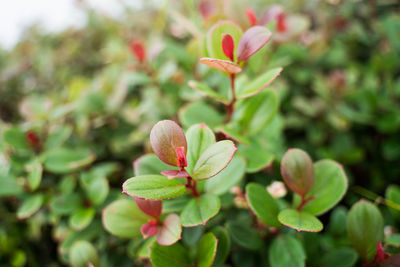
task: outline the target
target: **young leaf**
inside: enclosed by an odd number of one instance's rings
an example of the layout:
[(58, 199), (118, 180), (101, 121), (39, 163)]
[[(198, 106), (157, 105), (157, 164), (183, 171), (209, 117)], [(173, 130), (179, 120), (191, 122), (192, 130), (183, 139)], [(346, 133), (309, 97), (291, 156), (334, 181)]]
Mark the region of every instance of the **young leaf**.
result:
[(294, 267), (301, 267), (305, 266), (306, 253), (301, 243), (295, 238), (290, 235), (285, 234), (277, 237), (273, 240), (269, 249), (269, 260), (271, 267), (291, 266)]
[(215, 69), (230, 73), (231, 74), (238, 73), (242, 71), (241, 67), (235, 63), (225, 60), (210, 58), (201, 58), (199, 62)]
[[(342, 198), (345, 194), (347, 190), (348, 184), (346, 175), (343, 170), (342, 166), (336, 162), (331, 160), (320, 160), (314, 164), (315, 178), (314, 183), (306, 197), (313, 196), (315, 197), (312, 200), (305, 204), (302, 210), (318, 216), (324, 213), (336, 205)], [(298, 205), (300, 202), (300, 197), (295, 196), (295, 205)]]
[(263, 90), (273, 82), (280, 74), (283, 69), (281, 67), (277, 68), (271, 69), (261, 75), (245, 86), (242, 87), (238, 87), (238, 88), (236, 92), (237, 99), (242, 99), (250, 97), (257, 94)]
[(227, 223), (227, 229), (231, 236), (233, 241), (241, 246), (250, 250), (257, 250), (261, 248), (263, 244), (263, 241), (258, 231), (255, 229), (245, 225), (243, 225), (243, 223), (231, 221)]
[(220, 200), (217, 196), (210, 194), (204, 194), (197, 198), (194, 198), (186, 205), (181, 214), (181, 221), (183, 226), (188, 227), (195, 226), (201, 224), (206, 224), (209, 219), (215, 216), (218, 212), (220, 208)]
[(191, 176), (184, 170), (166, 170), (161, 172), (162, 175), (167, 177), (168, 179), (181, 178), (185, 178)]
[(191, 79), (188, 83), (189, 87), (190, 87), (195, 90), (199, 91), (204, 95), (211, 98), (224, 104), (228, 104), (229, 102), (229, 100), (225, 97), (221, 95), (217, 92), (206, 85), (202, 83), (192, 80)]
[(131, 238), (140, 237), (141, 235), (140, 229), (143, 224), (147, 223), (150, 217), (141, 212), (133, 200), (122, 199), (113, 202), (104, 209), (102, 215), (102, 220), (104, 228), (109, 232), (114, 235), (125, 238)]
[(180, 243), (176, 243), (170, 246), (164, 246), (157, 244), (159, 243), (154, 243), (151, 248), (150, 253), (150, 259), (153, 267), (189, 267), (193, 266), (189, 255), (189, 251), (183, 247)]
[(306, 212), (300, 212), (296, 210), (292, 209), (287, 209), (282, 211), (281, 211), (278, 216), (278, 220), (283, 224), (298, 231), (317, 232), (321, 231), (323, 229), (323, 225), (318, 219), (318, 218), (313, 215)]
[(272, 34), (266, 27), (260, 26), (253, 26), (246, 31), (241, 38), (239, 43), (238, 50), (238, 61), (239, 63), (246, 60), (255, 53), (263, 47), (271, 38)]
[(176, 214), (169, 214), (165, 219), (163, 222), (162, 226), (157, 236), (157, 242), (162, 245), (167, 246), (169, 246), (181, 239), (182, 228), (180, 219), (178, 215)]
[(289, 149), (285, 154), (282, 159), (281, 166), (281, 174), (287, 186), (294, 192), (304, 197), (310, 190), (313, 185), (314, 181), (314, 168), (312, 160), (307, 153), (302, 150), (298, 149)]
[(144, 198), (149, 199), (159, 200), (173, 198), (177, 197), (185, 193), (186, 189), (185, 185), (176, 180), (171, 180), (161, 175), (144, 175), (131, 178), (124, 182), (123, 186), (123, 192), (131, 196)]
[(222, 48), (225, 55), (227, 57), (232, 61), (234, 61), (234, 41), (231, 35), (229, 34), (222, 34)]
[(158, 231), (158, 227), (157, 222), (151, 220), (144, 224), (142, 225), (140, 229), (142, 235), (144, 239), (146, 239), (153, 236), (157, 235)]
[(161, 214), (162, 210), (162, 201), (160, 200), (156, 200), (146, 199), (138, 197), (135, 197), (135, 201), (140, 210), (144, 212), (146, 214), (156, 219), (158, 219)]
[(154, 154), (147, 154), (140, 157), (136, 160), (135, 160), (133, 164), (135, 177), (136, 176), (152, 174), (156, 174), (160, 173), (165, 170), (172, 168), (168, 165), (163, 162)]
[(217, 249), (218, 240), (216, 238), (213, 233), (209, 232), (203, 236), (198, 245), (196, 259), (197, 265), (195, 266), (202, 267), (211, 267), (214, 261), (216, 255)]
[(183, 131), (178, 124), (173, 121), (169, 120), (164, 120), (158, 122), (152, 129), (150, 135), (150, 142), (154, 152), (162, 161), (170, 165), (175, 166), (179, 166), (177, 151), (176, 149), (182, 146), (186, 154), (187, 148), (186, 138)]
[(69, 225), (74, 229), (80, 231), (87, 227), (92, 221), (95, 215), (95, 209), (91, 208), (81, 208), (69, 217)]
[(377, 243), (383, 240), (383, 230), (384, 224), (382, 216), (378, 208), (373, 204), (365, 200), (361, 200), (352, 206), (348, 214), (347, 219), (347, 230), (349, 239), (352, 245), (356, 250), (361, 258), (365, 260), (371, 260), (374, 256)]
[(251, 25), (252, 26), (256, 26), (258, 23), (257, 17), (256, 16), (251, 8), (247, 8), (246, 10), (246, 14), (249, 21)]
[(92, 266), (96, 267), (100, 266), (99, 259), (97, 252), (93, 245), (88, 242), (83, 240), (79, 240), (72, 244), (69, 254), (69, 256), (70, 262), (73, 267), (77, 267)]
[(191, 126), (188, 130), (186, 134), (188, 142), (188, 151), (187, 153), (188, 165), (187, 169), (189, 173), (191, 173), (198, 160), (203, 152), (209, 147), (215, 143), (215, 136), (211, 129), (204, 124), (198, 124)]
[(265, 187), (255, 183), (250, 183), (246, 185), (246, 198), (252, 211), (265, 223), (270, 226), (275, 227), (280, 227), (281, 225), (277, 218), (279, 212), (279, 208), (277, 203), (275, 199), (267, 192)]
[(42, 205), (44, 199), (42, 194), (38, 194), (34, 195), (30, 196), (32, 197), (27, 198), (19, 208), (17, 212), (17, 217), (20, 219), (24, 219), (28, 218), (38, 211)]
[(228, 140), (224, 140), (216, 143), (207, 148), (201, 155), (198, 160), (193, 170), (192, 177), (197, 180), (204, 180), (210, 178), (214, 176), (223, 170), (228, 165), (237, 149), (232, 141)]

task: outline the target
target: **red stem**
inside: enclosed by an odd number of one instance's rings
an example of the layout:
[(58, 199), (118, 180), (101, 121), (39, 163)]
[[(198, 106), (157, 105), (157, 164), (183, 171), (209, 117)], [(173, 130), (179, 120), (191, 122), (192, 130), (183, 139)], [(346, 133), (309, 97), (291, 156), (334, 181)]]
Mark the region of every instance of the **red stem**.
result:
[(227, 114), (227, 118), (226, 122), (230, 122), (232, 118), (232, 116), (234, 112), (234, 105), (236, 101), (235, 90), (235, 74), (233, 73), (230, 74), (230, 79), (231, 89), (232, 99), (230, 103), (226, 106)]
[(316, 197), (312, 196), (308, 197), (310, 198), (305, 198), (305, 196), (303, 195), (301, 196), (302, 198), (300, 205), (297, 208), (298, 211), (302, 211), (301, 210), (304, 206), (304, 205)]
[[(195, 197), (199, 197), (200, 194), (198, 193), (197, 188), (197, 181), (190, 176), (188, 177), (187, 178), (186, 188), (190, 189), (191, 190), (191, 194)], [(184, 167), (183, 170), (185, 170)], [(182, 171), (182, 168), (181, 169)]]

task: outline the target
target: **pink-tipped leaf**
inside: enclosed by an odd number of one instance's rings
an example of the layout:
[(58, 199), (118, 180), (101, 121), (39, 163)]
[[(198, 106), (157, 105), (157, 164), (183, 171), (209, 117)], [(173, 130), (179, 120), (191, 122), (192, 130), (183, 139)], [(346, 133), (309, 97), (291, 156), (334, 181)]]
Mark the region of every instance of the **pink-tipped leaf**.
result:
[(266, 27), (260, 26), (253, 26), (246, 31), (241, 38), (239, 42), (238, 49), (238, 61), (239, 63), (246, 60), (255, 53), (263, 47), (271, 38), (272, 34)]
[(158, 219), (161, 214), (162, 210), (162, 201), (160, 200), (156, 200), (146, 199), (138, 197), (135, 197), (135, 201), (140, 210), (142, 211), (146, 214), (153, 217), (153, 218)]

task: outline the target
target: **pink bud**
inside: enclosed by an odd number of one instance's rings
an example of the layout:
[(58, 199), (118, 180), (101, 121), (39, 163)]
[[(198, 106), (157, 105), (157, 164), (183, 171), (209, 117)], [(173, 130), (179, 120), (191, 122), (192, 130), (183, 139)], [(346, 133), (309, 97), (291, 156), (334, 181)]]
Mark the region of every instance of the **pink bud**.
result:
[(225, 55), (232, 61), (234, 61), (234, 41), (231, 35), (229, 34), (222, 34), (222, 48)]
[(178, 165), (178, 167), (183, 168), (187, 166), (187, 161), (185, 153), (185, 148), (181, 146), (176, 148), (176, 153)]
[(281, 32), (286, 32), (288, 27), (287, 26), (285, 13), (281, 12), (283, 13), (278, 14), (277, 17), (277, 27), (276, 25), (277, 32), (283, 33)]
[(256, 16), (252, 10), (253, 9), (248, 8), (246, 11), (247, 16), (249, 21), (250, 21), (251, 26), (253, 26), (258, 25), (258, 21)]
[(132, 42), (131, 40), (130, 46), (132, 54), (136, 57), (139, 62), (144, 62), (146, 58), (146, 53), (145, 48), (142, 42), (137, 40), (133, 40)]

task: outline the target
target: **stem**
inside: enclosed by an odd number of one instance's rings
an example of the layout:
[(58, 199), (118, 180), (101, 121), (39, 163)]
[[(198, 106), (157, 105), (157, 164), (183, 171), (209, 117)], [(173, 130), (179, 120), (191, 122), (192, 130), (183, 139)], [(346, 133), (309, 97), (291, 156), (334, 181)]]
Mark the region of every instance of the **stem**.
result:
[(234, 113), (234, 105), (236, 101), (235, 88), (235, 74), (231, 73), (233, 74), (230, 74), (230, 79), (231, 89), (232, 99), (228, 105), (226, 106), (227, 114), (227, 119), (226, 121), (227, 123), (231, 121), (233, 113)]
[(307, 198), (306, 199), (304, 195), (301, 196), (302, 198), (300, 205), (297, 208), (298, 211), (302, 211), (301, 210), (304, 206), (304, 205), (316, 197), (312, 196), (311, 196)]
[[(200, 195), (197, 190), (197, 181), (190, 176), (188, 177), (187, 178), (187, 182), (185, 186), (187, 186), (185, 187), (191, 190), (191, 194), (195, 197), (199, 197)], [(185, 170), (184, 167), (183, 170)]]

